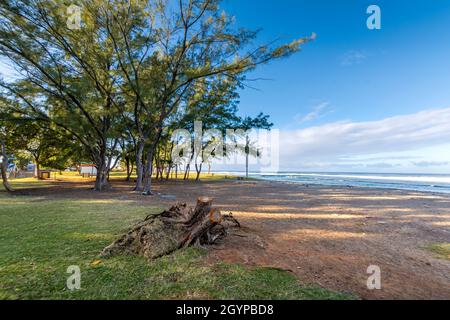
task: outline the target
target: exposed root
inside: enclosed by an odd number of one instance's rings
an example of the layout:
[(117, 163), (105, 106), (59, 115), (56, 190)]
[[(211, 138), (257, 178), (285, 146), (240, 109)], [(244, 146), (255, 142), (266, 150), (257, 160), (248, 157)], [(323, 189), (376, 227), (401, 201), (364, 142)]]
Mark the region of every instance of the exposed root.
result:
[(195, 208), (188, 208), (186, 204), (178, 204), (163, 212), (157, 215), (149, 215), (141, 222), (135, 226), (126, 234), (106, 248), (102, 251), (102, 255), (106, 256), (122, 254), (136, 254), (144, 256), (150, 259), (154, 259), (171, 253), (179, 249), (190, 246), (203, 247), (215, 244), (226, 237), (228, 234), (228, 230), (235, 227), (240, 228), (239, 222), (232, 215), (222, 215), (219, 210), (212, 208), (212, 199), (206, 197), (202, 197), (197, 200), (197, 204)]

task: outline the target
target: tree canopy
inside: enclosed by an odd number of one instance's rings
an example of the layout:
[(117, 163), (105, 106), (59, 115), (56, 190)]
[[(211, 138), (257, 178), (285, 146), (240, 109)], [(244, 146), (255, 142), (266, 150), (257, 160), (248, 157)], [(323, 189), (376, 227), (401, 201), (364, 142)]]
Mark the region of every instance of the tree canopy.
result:
[[(70, 20), (74, 10), (69, 1), (33, 0), (3, 0), (0, 5), (0, 57), (12, 65), (18, 74), (13, 81), (0, 80), (3, 113), (10, 115), (1, 119), (3, 126), (5, 122), (23, 123), (30, 121), (40, 128), (46, 128), (53, 138), (58, 137), (82, 148), (84, 153), (96, 166), (98, 171), (95, 189), (100, 190), (108, 186), (108, 178), (111, 167), (121, 157), (135, 161), (137, 174), (136, 190), (151, 194), (151, 178), (156, 160), (169, 149), (172, 142), (164, 136), (173, 129), (192, 126), (194, 121), (201, 120), (207, 128), (223, 129), (241, 124), (247, 127), (270, 127), (266, 115), (242, 119), (237, 116), (238, 90), (245, 85), (247, 73), (262, 64), (288, 56), (300, 50), (302, 44), (312, 39), (302, 38), (284, 45), (257, 44), (257, 32), (239, 27), (220, 7), (220, 0), (181, 0), (175, 1), (153, 0), (83, 0), (77, 2), (80, 24), (74, 27)], [(68, 146), (59, 140), (62, 150)], [(47, 137), (42, 136), (43, 141), (53, 141)]]

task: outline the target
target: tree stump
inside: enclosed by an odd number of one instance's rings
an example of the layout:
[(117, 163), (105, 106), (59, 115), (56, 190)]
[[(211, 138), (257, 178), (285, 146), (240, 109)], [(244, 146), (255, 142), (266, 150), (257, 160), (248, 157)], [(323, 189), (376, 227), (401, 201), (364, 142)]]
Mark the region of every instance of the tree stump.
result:
[(150, 259), (155, 259), (173, 252), (179, 249), (194, 245), (199, 246), (211, 245), (224, 238), (227, 234), (228, 229), (235, 226), (240, 227), (239, 223), (230, 215), (222, 215), (219, 210), (212, 208), (212, 198), (202, 197), (197, 200), (197, 204), (194, 209), (188, 208), (186, 204), (179, 204), (172, 207), (168, 210), (156, 215), (149, 215), (144, 220), (135, 226), (126, 234), (106, 248), (102, 252), (101, 256), (107, 256), (123, 254), (134, 254), (141, 255)]

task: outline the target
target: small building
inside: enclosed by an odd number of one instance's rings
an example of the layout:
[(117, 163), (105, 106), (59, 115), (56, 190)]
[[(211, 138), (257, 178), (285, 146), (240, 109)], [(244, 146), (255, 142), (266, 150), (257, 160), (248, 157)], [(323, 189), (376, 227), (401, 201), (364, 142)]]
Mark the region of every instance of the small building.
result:
[(39, 170), (38, 177), (38, 178), (43, 180), (48, 179), (52, 178), (51, 177), (51, 175), (52, 171), (50, 170)]
[(81, 164), (79, 167), (79, 173), (84, 177), (88, 177), (97, 176), (97, 169), (95, 165), (93, 164)]

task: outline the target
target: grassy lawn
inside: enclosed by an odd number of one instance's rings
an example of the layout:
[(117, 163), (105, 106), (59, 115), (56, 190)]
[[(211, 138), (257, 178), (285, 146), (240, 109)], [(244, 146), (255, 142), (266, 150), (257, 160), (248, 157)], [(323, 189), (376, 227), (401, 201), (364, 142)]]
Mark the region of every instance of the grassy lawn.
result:
[[(9, 195), (0, 191), (0, 299), (183, 299), (344, 299), (350, 297), (315, 287), (301, 287), (294, 276), (287, 272), (268, 268), (249, 268), (238, 265), (221, 263), (214, 265), (206, 265), (203, 258), (206, 251), (191, 248), (151, 262), (137, 256), (117, 257), (103, 260), (98, 264), (93, 263), (102, 249), (114, 240), (131, 225), (151, 212), (159, 212), (161, 208), (153, 208), (131, 201), (80, 199), (76, 201), (72, 199), (49, 200), (44, 197)], [(81, 290), (72, 292), (66, 289), (67, 269), (71, 264), (81, 267)], [(29, 182), (34, 186), (39, 185), (44, 188), (47, 182)], [(24, 181), (19, 187), (31, 186)], [(15, 188), (18, 182), (14, 181)]]
[[(55, 172), (51, 174), (51, 178), (47, 180), (42, 180), (40, 181), (34, 178), (26, 178), (10, 179), (9, 181), (12, 187), (18, 190), (26, 188), (41, 188), (48, 187), (54, 185), (55, 181), (59, 182), (63, 181), (74, 182), (92, 182), (93, 185), (96, 178), (84, 178), (77, 173), (79, 172), (62, 172), (62, 174)], [(236, 179), (231, 176), (227, 176), (220, 174), (213, 174), (202, 173), (200, 177), (204, 181), (220, 181), (226, 179)], [(126, 172), (116, 172), (111, 172), (110, 177), (113, 181), (117, 179), (122, 179), (122, 180), (126, 178)], [(189, 175), (189, 180), (195, 180), (196, 174), (191, 172)], [(178, 177), (179, 181), (182, 181), (184, 175), (179, 173)], [(0, 180), (0, 191), (4, 191), (4, 188)], [(131, 176), (131, 179), (137, 179), (135, 174)]]

